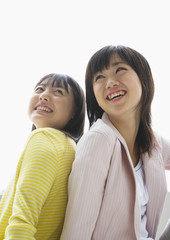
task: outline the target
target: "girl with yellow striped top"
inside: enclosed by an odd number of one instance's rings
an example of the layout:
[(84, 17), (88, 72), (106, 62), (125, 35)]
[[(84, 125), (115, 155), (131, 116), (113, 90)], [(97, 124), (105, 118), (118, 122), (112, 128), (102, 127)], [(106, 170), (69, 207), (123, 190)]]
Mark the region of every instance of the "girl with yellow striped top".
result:
[(53, 74), (49, 74), (42, 78), (36, 86), (29, 105), (29, 116), (33, 123), (33, 130), (28, 140), (25, 148), (20, 158), (15, 175), (5, 192), (0, 203), (0, 240), (4, 239), (7, 240), (13, 239), (31, 240), (35, 239), (48, 240), (59, 239), (63, 225), (68, 194), (67, 189), (68, 177), (70, 173), (75, 154), (75, 142), (77, 142), (83, 133), (85, 113), (84, 99), (84, 95), (83, 91), (77, 82), (67, 75)]

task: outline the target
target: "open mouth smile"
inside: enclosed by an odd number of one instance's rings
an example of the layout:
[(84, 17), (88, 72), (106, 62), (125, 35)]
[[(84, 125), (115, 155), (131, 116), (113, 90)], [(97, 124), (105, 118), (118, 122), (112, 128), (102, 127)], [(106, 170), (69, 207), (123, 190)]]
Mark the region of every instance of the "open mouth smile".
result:
[(49, 113), (53, 112), (52, 109), (47, 106), (43, 106), (39, 105), (35, 108), (35, 110), (40, 111), (48, 112)]
[(110, 100), (108, 101), (113, 100), (120, 98), (126, 94), (126, 91), (120, 90), (122, 91), (120, 91), (113, 93), (112, 93), (107, 96), (107, 100)]

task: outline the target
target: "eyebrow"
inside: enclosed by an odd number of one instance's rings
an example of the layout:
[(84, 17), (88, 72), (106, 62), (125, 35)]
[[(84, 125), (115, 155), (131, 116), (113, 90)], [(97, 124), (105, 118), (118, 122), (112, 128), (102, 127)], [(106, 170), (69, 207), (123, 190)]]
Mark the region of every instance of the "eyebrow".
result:
[(111, 65), (112, 67), (116, 66), (120, 64), (127, 64), (124, 62), (116, 62)]
[(39, 83), (41, 84), (37, 84), (35, 88), (38, 86), (42, 86), (46, 87), (51, 85), (52, 88), (59, 88), (67, 90), (61, 85), (62, 86), (57, 86), (55, 83), (54, 85), (50, 83), (51, 84), (47, 83)]
[(39, 84), (38, 84), (33, 88), (35, 89), (40, 86), (41, 86), (45, 87), (46, 85), (41, 83)]
[(45, 86), (43, 87), (47, 86), (47, 84), (41, 83), (36, 85), (39, 86)]
[[(120, 61), (118, 62), (113, 62), (115, 63), (111, 64), (111, 67), (114, 67), (120, 64), (124, 64), (129, 65), (125, 62)], [(94, 74), (94, 79), (96, 77), (98, 73), (102, 73), (103, 70), (99, 71)]]

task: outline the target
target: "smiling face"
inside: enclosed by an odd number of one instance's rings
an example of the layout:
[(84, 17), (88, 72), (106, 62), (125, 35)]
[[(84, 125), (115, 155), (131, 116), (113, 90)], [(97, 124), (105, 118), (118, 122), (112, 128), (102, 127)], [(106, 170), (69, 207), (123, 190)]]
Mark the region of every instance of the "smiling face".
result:
[(73, 93), (69, 85), (68, 86), (68, 91), (63, 87), (62, 86), (58, 87), (54, 85), (48, 83), (48, 79), (45, 79), (47, 80), (40, 83), (40, 84), (36, 86), (35, 90), (30, 100), (29, 109), (29, 116), (36, 128), (47, 127), (49, 127), (62, 130), (71, 119), (74, 115), (75, 110)]
[(121, 119), (122, 117), (127, 120), (132, 117), (136, 117), (139, 113), (139, 105), (141, 98), (142, 93), (142, 89), (140, 81), (138, 76), (134, 70), (125, 62), (121, 58), (117, 56), (112, 56), (110, 59), (110, 64), (108, 68), (103, 69), (103, 71), (96, 73), (93, 80), (93, 88), (96, 99), (99, 105), (108, 115), (111, 121), (114, 122), (114, 119)]

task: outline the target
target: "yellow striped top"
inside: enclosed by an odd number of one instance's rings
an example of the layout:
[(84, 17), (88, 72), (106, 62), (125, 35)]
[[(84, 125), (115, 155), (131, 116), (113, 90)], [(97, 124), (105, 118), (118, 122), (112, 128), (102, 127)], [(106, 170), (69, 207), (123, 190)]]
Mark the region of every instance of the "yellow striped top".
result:
[(19, 161), (14, 178), (6, 190), (0, 202), (0, 240), (5, 239), (19, 240), (20, 239), (25, 240), (29, 239), (30, 240), (48, 240), (59, 239), (62, 230), (64, 219), (68, 195), (67, 190), (68, 177), (70, 173), (75, 154), (75, 144), (73, 140), (65, 135), (64, 133), (58, 130), (50, 128), (40, 128), (32, 132), (27, 143), (24, 151)]

